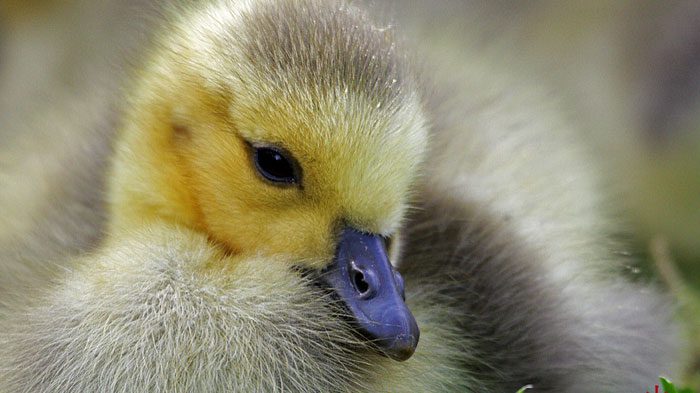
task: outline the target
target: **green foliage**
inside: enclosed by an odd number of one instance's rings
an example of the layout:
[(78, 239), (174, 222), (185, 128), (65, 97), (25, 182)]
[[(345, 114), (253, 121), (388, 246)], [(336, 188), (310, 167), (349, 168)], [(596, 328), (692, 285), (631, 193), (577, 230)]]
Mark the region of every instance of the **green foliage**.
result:
[(668, 393), (694, 393), (694, 392), (691, 388), (687, 388), (677, 389), (672, 382), (667, 379), (663, 377), (660, 377), (660, 382), (663, 389), (663, 392)]

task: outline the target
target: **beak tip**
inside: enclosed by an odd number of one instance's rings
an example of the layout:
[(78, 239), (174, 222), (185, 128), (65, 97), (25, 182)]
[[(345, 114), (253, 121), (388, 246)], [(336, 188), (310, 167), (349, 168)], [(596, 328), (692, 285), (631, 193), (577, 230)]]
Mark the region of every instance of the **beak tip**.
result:
[(418, 341), (418, 337), (411, 335), (403, 335), (397, 337), (390, 345), (384, 348), (383, 352), (389, 357), (394, 360), (399, 361), (404, 361), (409, 359), (414, 353), (417, 346)]
[(386, 323), (385, 327), (392, 327), (383, 332), (384, 339), (379, 341), (380, 349), (386, 356), (398, 361), (404, 361), (410, 358), (415, 351), (419, 340), (420, 332), (415, 319), (407, 308), (400, 310), (391, 310), (390, 316), (385, 314), (382, 319)]

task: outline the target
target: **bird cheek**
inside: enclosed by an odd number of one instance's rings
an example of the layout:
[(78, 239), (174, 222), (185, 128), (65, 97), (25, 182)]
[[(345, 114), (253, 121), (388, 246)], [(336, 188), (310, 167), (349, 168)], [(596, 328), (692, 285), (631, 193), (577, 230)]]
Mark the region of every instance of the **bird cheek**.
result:
[(297, 206), (292, 209), (288, 209), (281, 214), (277, 215), (266, 229), (269, 233), (269, 245), (271, 253), (289, 258), (291, 263), (313, 269), (319, 269), (326, 265), (333, 257), (334, 251), (333, 218), (321, 211), (303, 206)]

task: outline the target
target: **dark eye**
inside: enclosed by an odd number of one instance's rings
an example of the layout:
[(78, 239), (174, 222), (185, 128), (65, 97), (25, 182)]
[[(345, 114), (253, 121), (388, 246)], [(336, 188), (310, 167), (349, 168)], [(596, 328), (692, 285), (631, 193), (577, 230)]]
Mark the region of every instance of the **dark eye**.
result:
[(290, 184), (299, 182), (299, 176), (296, 163), (289, 153), (281, 149), (274, 147), (253, 147), (254, 151), (253, 158), (256, 168), (261, 175), (266, 179), (273, 182), (278, 183)]

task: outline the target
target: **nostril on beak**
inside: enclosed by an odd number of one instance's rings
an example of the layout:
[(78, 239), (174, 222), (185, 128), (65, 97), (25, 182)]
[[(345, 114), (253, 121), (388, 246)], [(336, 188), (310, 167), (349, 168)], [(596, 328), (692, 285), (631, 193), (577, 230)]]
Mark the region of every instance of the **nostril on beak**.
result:
[(378, 285), (376, 277), (371, 269), (357, 266), (353, 260), (349, 267), (350, 280), (354, 288), (359, 299), (367, 300), (373, 298), (378, 289)]
[(356, 269), (353, 269), (351, 275), (352, 273), (352, 280), (356, 289), (361, 296), (365, 295), (370, 289), (369, 285), (365, 279), (364, 274), (360, 271)]

